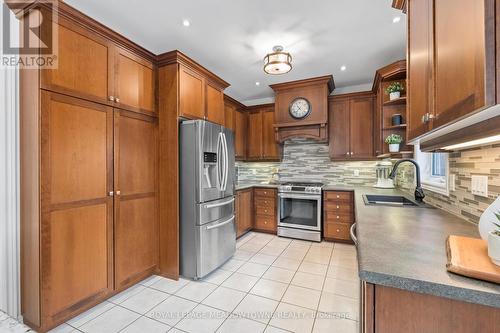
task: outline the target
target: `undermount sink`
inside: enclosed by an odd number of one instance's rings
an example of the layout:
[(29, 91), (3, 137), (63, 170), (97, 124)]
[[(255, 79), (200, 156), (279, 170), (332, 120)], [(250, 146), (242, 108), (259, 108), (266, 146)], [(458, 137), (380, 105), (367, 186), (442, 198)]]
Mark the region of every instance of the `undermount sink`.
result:
[(393, 195), (363, 195), (364, 200), (366, 205), (386, 205), (393, 206), (408, 207), (412, 207), (419, 206), (417, 203), (403, 196)]

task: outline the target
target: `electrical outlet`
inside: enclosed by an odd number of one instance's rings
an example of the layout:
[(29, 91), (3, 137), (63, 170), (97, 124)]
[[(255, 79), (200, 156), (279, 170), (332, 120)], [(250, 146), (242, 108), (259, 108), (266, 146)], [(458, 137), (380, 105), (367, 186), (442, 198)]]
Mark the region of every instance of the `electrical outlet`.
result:
[(354, 171), (354, 176), (357, 177), (360, 175), (360, 171), (356, 169)]
[(485, 197), (488, 197), (488, 176), (478, 175), (472, 175), (471, 178), (471, 188), (472, 194)]

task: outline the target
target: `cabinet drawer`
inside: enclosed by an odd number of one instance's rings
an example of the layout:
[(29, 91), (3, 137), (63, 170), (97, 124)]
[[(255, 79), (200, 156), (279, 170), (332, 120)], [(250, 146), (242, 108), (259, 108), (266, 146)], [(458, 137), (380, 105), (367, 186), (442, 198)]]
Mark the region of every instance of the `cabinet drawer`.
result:
[(327, 222), (325, 223), (324, 224), (324, 237), (345, 240), (351, 240), (350, 235), (350, 224), (338, 223), (331, 223)]
[(352, 224), (354, 221), (353, 215), (350, 213), (339, 213), (327, 211), (326, 210), (324, 215), (325, 219), (325, 222), (334, 223), (343, 223)]
[(256, 229), (272, 231), (276, 231), (276, 223), (275, 216), (260, 215), (256, 215), (255, 226)]
[(264, 197), (256, 197), (255, 200), (255, 206), (258, 207), (263, 207), (271, 209), (274, 209), (276, 206), (276, 201), (274, 198)]
[(326, 192), (325, 193), (325, 200), (340, 201), (352, 201), (353, 197), (353, 193), (352, 192), (340, 191), (328, 191)]
[(269, 207), (255, 206), (255, 209), (256, 215), (262, 215), (269, 216), (274, 218), (276, 215), (276, 211), (274, 207)]
[(268, 197), (275, 198), (276, 196), (276, 191), (275, 189), (265, 188), (255, 188), (254, 191), (256, 197)]
[(337, 202), (337, 203), (329, 201), (325, 201), (324, 207), (325, 211), (336, 213), (345, 214), (352, 214), (353, 210), (353, 206), (351, 202), (347, 202), (341, 201)]

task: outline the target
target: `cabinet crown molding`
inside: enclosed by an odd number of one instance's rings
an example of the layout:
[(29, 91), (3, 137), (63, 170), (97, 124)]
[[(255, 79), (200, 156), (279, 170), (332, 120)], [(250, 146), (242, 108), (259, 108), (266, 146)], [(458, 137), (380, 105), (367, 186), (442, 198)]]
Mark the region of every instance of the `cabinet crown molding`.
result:
[(329, 94), (331, 94), (335, 88), (334, 79), (332, 75), (323, 76), (305, 79), (275, 84), (269, 86), (276, 92), (281, 90), (285, 90), (294, 88), (298, 88), (306, 86), (310, 86), (316, 84), (320, 85), (323, 84), (327, 84), (328, 88)]
[(377, 93), (378, 88), (380, 84), (383, 80), (399, 80), (397, 79), (406, 80), (406, 58), (401, 60), (397, 61), (390, 64), (377, 70), (374, 79), (372, 89), (373, 93)]

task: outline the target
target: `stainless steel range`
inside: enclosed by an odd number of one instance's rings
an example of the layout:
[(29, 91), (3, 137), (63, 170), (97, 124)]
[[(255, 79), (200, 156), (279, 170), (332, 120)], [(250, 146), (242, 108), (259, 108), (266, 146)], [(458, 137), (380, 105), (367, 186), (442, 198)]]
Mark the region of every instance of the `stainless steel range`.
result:
[(279, 198), (277, 229), (278, 236), (288, 237), (313, 241), (321, 242), (321, 221), (322, 191), (323, 183), (303, 182), (289, 182), (280, 184), (278, 191)]

